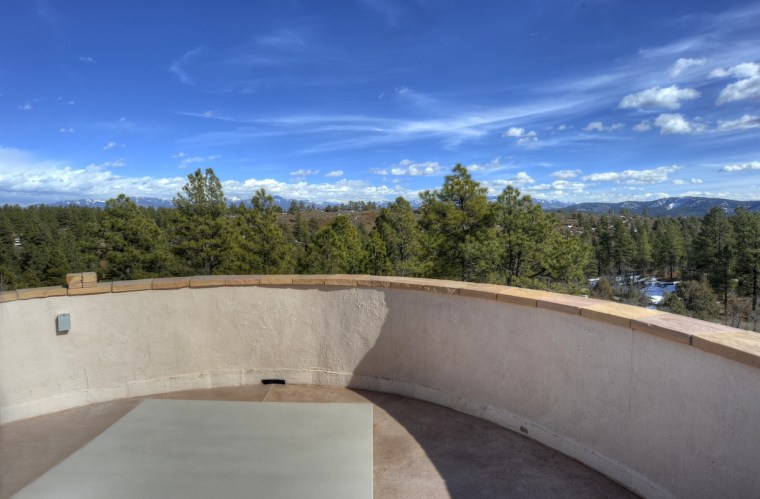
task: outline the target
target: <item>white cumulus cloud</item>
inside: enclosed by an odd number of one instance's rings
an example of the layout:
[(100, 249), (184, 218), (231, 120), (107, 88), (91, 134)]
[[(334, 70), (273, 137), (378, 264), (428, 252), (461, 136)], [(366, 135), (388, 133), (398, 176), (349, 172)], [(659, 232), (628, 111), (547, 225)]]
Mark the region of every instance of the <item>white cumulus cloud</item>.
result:
[(344, 171), (340, 170), (334, 170), (336, 171), (332, 171), (326, 174), (326, 177), (340, 177), (344, 175)]
[(760, 64), (753, 62), (747, 62), (726, 69), (720, 68), (713, 70), (710, 74), (711, 77), (718, 78), (734, 77), (737, 81), (726, 86), (719, 94), (716, 104), (721, 105), (730, 102), (745, 100), (760, 100)]
[(636, 170), (626, 170), (619, 172), (607, 172), (591, 174), (583, 177), (582, 180), (590, 182), (611, 182), (636, 185), (646, 185), (667, 182), (669, 174), (682, 168), (676, 165), (671, 165), (652, 169)]
[(681, 107), (681, 101), (696, 99), (701, 95), (699, 91), (689, 88), (680, 88), (675, 85), (663, 88), (655, 87), (627, 95), (620, 101), (618, 107), (622, 109), (644, 109), (663, 108), (673, 110)]
[(115, 142), (111, 141), (112, 142), (108, 142), (102, 149), (104, 151), (110, 150), (115, 148), (119, 145)]
[(491, 194), (497, 194), (504, 190), (508, 186), (521, 187), (525, 187), (535, 183), (535, 180), (526, 172), (519, 172), (510, 178), (485, 181), (481, 182), (484, 186), (488, 188)]
[(615, 131), (623, 129), (625, 125), (621, 123), (616, 123), (608, 126), (604, 125), (602, 121), (595, 121), (590, 123), (582, 130), (593, 132), (608, 132)]
[(74, 129), (70, 127), (66, 128), (67, 127), (62, 127), (59, 129), (59, 133), (66, 134), (74, 133), (75, 130)]
[(751, 171), (760, 170), (760, 161), (751, 161), (753, 162), (745, 163), (741, 164), (727, 165), (721, 168), (720, 171), (729, 172), (747, 171)]
[(525, 145), (538, 140), (537, 132), (533, 131), (527, 131), (523, 128), (517, 127), (510, 127), (507, 131), (503, 133), (502, 137), (507, 137), (518, 138), (517, 143), (520, 145)]
[[(132, 177), (116, 174), (114, 168), (123, 165), (123, 160), (83, 167), (74, 166), (64, 162), (41, 159), (25, 151), (0, 147), (0, 198), (10, 203), (28, 204), (59, 201), (69, 199), (92, 198), (106, 199), (115, 197), (122, 193), (133, 196), (173, 198), (188, 181), (185, 176), (169, 177), (154, 177), (150, 176)], [(380, 201), (393, 199), (400, 196), (415, 200), (419, 191), (398, 186), (372, 185), (365, 181), (343, 179), (332, 183), (311, 183), (304, 181), (283, 182), (275, 179), (250, 179), (242, 180), (222, 180), (225, 196), (232, 197), (249, 198), (261, 187), (269, 193), (297, 199), (324, 200), (330, 202), (342, 202), (354, 200)]]
[(747, 63), (742, 63), (729, 68), (718, 68), (710, 72), (709, 76), (713, 78), (720, 78), (733, 77), (739, 79), (760, 76), (760, 64), (753, 62), (745, 62)]
[(662, 135), (675, 134), (692, 134), (704, 132), (706, 128), (704, 124), (694, 121), (689, 121), (681, 114), (662, 113), (655, 119), (654, 124), (659, 128)]
[(424, 176), (437, 174), (442, 170), (442, 166), (437, 162), (415, 162), (408, 159), (404, 159), (389, 169), (385, 168), (377, 169), (371, 169), (370, 172), (375, 174), (382, 175), (405, 176)]

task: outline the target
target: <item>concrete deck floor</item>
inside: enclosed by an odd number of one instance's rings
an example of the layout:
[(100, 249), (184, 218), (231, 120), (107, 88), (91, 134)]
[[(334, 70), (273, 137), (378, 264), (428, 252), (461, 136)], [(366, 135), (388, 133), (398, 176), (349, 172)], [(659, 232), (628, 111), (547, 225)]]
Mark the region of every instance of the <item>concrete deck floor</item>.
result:
[[(426, 402), (391, 394), (332, 387), (297, 385), (254, 385), (249, 386), (175, 392), (148, 397), (195, 400), (228, 400), (282, 402), (361, 402), (373, 404), (374, 426), (374, 497), (379, 498), (430, 498), (434, 497), (477, 498), (529, 497), (534, 498), (581, 497), (628, 498), (637, 497), (626, 489), (584, 465), (525, 437), (486, 421)], [(9, 497), (97, 436), (138, 404), (140, 397), (96, 404), (11, 423), (0, 426), (0, 499)]]

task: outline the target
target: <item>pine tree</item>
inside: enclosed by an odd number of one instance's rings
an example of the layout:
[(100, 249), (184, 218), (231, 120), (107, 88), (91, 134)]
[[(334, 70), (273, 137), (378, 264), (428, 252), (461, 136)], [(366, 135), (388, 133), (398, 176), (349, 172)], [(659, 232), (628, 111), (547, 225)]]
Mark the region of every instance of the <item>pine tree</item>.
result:
[(243, 230), (245, 255), (243, 257), (247, 265), (247, 272), (269, 274), (278, 274), (292, 272), (294, 267), (294, 257), (292, 249), (284, 232), (277, 222), (277, 216), (280, 210), (274, 203), (273, 197), (267, 194), (264, 189), (259, 189), (252, 198), (251, 208), (244, 211), (244, 218), (246, 225)]
[(633, 237), (635, 249), (633, 263), (637, 271), (643, 273), (648, 273), (651, 269), (653, 262), (653, 248), (652, 241), (653, 237), (651, 228), (645, 219), (638, 219), (633, 226)]
[(488, 258), (488, 245), (484, 244), (490, 224), (490, 212), (486, 195), (488, 190), (472, 179), (466, 168), (457, 163), (450, 175), (446, 176), (442, 190), (426, 191), (421, 194), (422, 202), (422, 217), (421, 224), (426, 233), (426, 242), (431, 266), (430, 273), (432, 277), (451, 278), (466, 281), (476, 278), (481, 261)]
[(236, 233), (228, 215), (228, 210), (221, 183), (210, 167), (202, 174), (200, 168), (188, 176), (188, 182), (183, 188), (184, 195), (180, 193), (173, 200), (176, 209), (174, 250), (192, 273), (214, 274), (224, 264), (232, 268), (234, 264), (230, 261), (234, 245)]
[(737, 209), (732, 219), (736, 240), (736, 273), (739, 279), (739, 287), (752, 296), (752, 311), (756, 311), (758, 304), (758, 293), (760, 286), (760, 212), (750, 212), (742, 207)]
[(101, 247), (100, 254), (105, 263), (103, 278), (113, 280), (127, 280), (170, 275), (172, 268), (172, 260), (168, 245), (163, 233), (145, 210), (140, 208), (124, 194), (120, 194), (117, 198), (108, 200), (105, 207), (100, 232)]
[(352, 274), (361, 272), (364, 259), (364, 252), (361, 239), (358, 232), (345, 215), (337, 215), (332, 222), (318, 231), (314, 239), (314, 243), (309, 246), (305, 259), (306, 272), (314, 274), (328, 274), (345, 273)]
[(364, 272), (374, 275), (393, 275), (393, 270), (392, 263), (388, 256), (386, 245), (376, 226), (368, 234), (364, 243), (364, 260), (362, 266)]
[(669, 278), (673, 281), (675, 270), (681, 266), (686, 255), (684, 239), (683, 238), (680, 225), (677, 221), (667, 218), (661, 218), (656, 221), (653, 229), (654, 237), (654, 252), (653, 256), (654, 262), (659, 268), (665, 268), (669, 273)]
[(724, 210), (719, 207), (713, 207), (705, 216), (702, 221), (702, 227), (694, 242), (693, 254), (694, 254), (695, 269), (697, 273), (706, 275), (710, 285), (723, 296), (724, 310), (727, 306), (734, 252), (733, 228)]
[(393, 275), (408, 276), (420, 275), (421, 269), (421, 234), (412, 208), (408, 201), (402, 197), (398, 197), (395, 202), (380, 210), (380, 213), (375, 222), (375, 226), (381, 239), (385, 243), (386, 252), (391, 264)]
[(555, 233), (556, 219), (543, 211), (540, 205), (534, 203), (529, 195), (520, 195), (520, 190), (508, 185), (491, 206), (495, 228), (497, 281), (512, 285), (522, 276), (533, 277), (554, 275), (556, 268), (549, 260), (548, 254), (552, 252), (551, 246), (559, 242)]
[(623, 222), (621, 218), (617, 218), (613, 224), (612, 241), (612, 256), (616, 269), (618, 275), (622, 275), (629, 270), (632, 262), (635, 249), (634, 241), (627, 226)]

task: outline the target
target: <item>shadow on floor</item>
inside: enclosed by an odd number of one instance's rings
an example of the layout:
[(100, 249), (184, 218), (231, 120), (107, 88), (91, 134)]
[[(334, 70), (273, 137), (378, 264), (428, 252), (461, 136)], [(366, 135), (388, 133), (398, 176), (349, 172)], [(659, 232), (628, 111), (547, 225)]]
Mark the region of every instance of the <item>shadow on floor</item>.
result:
[[(374, 498), (424, 498), (449, 497), (457, 498), (552, 497), (636, 497), (618, 485), (591, 469), (555, 451), (494, 424), (433, 404), (392, 394), (340, 388), (302, 385), (255, 385), (248, 386), (174, 392), (150, 397), (198, 400), (232, 400), (278, 402), (345, 402), (372, 403), (374, 416)], [(138, 404), (141, 399), (136, 398), (91, 405), (7, 424), (0, 427), (0, 498), (9, 497), (69, 455), (96, 437)]]

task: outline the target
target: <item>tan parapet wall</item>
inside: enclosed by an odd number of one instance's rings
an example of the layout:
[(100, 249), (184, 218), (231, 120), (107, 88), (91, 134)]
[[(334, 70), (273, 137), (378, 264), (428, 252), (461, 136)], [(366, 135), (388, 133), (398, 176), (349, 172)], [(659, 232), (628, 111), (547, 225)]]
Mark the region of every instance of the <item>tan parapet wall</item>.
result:
[[(183, 389), (259, 383), (262, 378), (284, 378), (287, 382), (348, 386), (392, 392), (430, 401), (498, 423), (576, 458), (648, 497), (760, 497), (760, 478), (754, 469), (760, 453), (760, 335), (707, 322), (610, 302), (504, 286), (423, 279), (361, 275), (203, 276), (100, 283), (90, 288), (43, 288), (0, 293), (0, 423), (96, 402)], [(70, 313), (73, 328), (65, 336), (54, 333), (55, 316)]]

